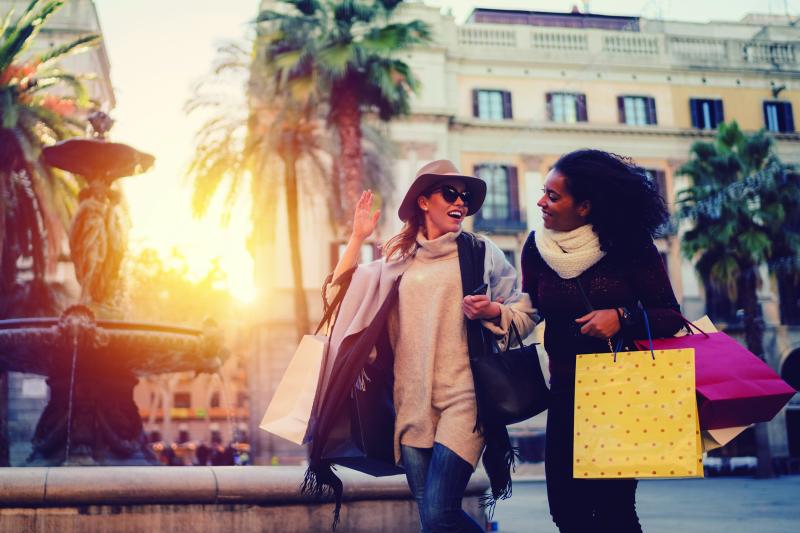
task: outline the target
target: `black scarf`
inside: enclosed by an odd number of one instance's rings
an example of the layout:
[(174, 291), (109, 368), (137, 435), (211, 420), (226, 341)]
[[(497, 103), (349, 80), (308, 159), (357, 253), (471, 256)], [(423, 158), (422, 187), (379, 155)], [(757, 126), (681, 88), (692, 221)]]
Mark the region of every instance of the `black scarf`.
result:
[[(512, 493), (511, 473), (514, 469), (517, 452), (512, 446), (506, 427), (491, 416), (492, 406), (486, 404), (486, 398), (475, 381), (475, 388), (477, 407), (477, 418), (474, 430), (478, 431), (484, 436), (485, 446), (482, 460), (490, 481), (491, 493), (482, 499), (482, 504), (489, 512), (490, 518), (497, 500), (510, 497)], [(456, 240), (458, 249), (463, 295), (468, 295), (483, 283), (484, 275), (485, 243), (472, 234), (463, 231)], [(490, 353), (492, 349), (491, 333), (487, 332), (479, 320), (466, 320), (468, 349), (471, 362)]]

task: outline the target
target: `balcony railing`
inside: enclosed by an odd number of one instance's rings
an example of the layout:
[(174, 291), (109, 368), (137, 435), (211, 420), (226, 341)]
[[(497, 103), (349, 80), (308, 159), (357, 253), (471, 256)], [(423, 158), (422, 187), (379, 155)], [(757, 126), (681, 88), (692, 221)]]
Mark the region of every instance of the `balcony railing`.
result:
[[(505, 57), (516, 57), (527, 60), (562, 62), (566, 59), (573, 62), (610, 63), (641, 63), (680, 67), (717, 65), (731, 68), (752, 69), (776, 69), (800, 71), (800, 42), (733, 39), (677, 35), (665, 33), (643, 33), (589, 29), (558, 28), (517, 25), (473, 24), (457, 27), (455, 54), (495, 56), (498, 52)], [(509, 49), (529, 50), (536, 53), (508, 56)]]

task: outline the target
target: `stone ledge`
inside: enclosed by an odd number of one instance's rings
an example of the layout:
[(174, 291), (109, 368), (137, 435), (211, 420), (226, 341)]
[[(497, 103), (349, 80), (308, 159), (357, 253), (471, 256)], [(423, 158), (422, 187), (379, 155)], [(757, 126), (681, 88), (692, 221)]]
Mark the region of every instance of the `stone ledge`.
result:
[[(0, 471), (0, 507), (37, 507), (118, 504), (166, 504), (181, 503), (192, 504), (247, 503), (271, 505), (310, 502), (309, 498), (300, 495), (299, 488), (305, 471), (302, 467), (290, 466), (142, 467), (24, 467), (5, 468)], [(344, 484), (344, 501), (391, 499), (412, 499), (404, 475), (378, 478), (340, 467), (337, 472)], [(488, 480), (481, 470), (473, 476), (467, 489), (467, 496), (480, 496), (488, 489)]]

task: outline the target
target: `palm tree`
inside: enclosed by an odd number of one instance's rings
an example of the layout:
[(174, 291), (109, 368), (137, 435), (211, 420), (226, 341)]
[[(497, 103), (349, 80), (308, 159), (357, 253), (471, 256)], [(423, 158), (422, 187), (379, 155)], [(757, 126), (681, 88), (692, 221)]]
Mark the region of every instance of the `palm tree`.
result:
[[(75, 76), (57, 68), (58, 61), (68, 55), (78, 53), (100, 41), (97, 35), (88, 35), (49, 50), (33, 58), (23, 57), (46, 20), (62, 6), (63, 1), (32, 0), (17, 19), (11, 10), (0, 21), (0, 295), (0, 318), (21, 314), (25, 316), (47, 312), (56, 305), (56, 293), (44, 281), (47, 268), (55, 264), (65, 231), (76, 204), (78, 185), (70, 176), (50, 170), (43, 162), (41, 148), (45, 145), (73, 136), (83, 130), (83, 124), (70, 115), (89, 100), (81, 81)], [(9, 460), (6, 422), (7, 390), (7, 374), (0, 371), (0, 466), (7, 466)], [(20, 259), (30, 259), (34, 279), (28, 284), (18, 284)], [(60, 97), (46, 91), (66, 85), (72, 90), (73, 97)]]
[(335, 210), (335, 217), (342, 227), (350, 221), (345, 214), (351, 212), (365, 185), (362, 121), (365, 113), (375, 113), (382, 121), (409, 113), (410, 94), (418, 89), (418, 83), (407, 64), (396, 58), (397, 54), (430, 40), (430, 30), (424, 21), (390, 22), (402, 0), (359, 1), (355, 0), (278, 0), (274, 8), (262, 10), (256, 20), (263, 24), (260, 29), (266, 48), (266, 59), (280, 78), (313, 87), (327, 105), (327, 119), (337, 133), (338, 153), (333, 165)]
[[(36, 57), (22, 58), (45, 22), (65, 2), (33, 0), (15, 21), (10, 11), (0, 25), (0, 162), (0, 288), (4, 295), (10, 295), (16, 286), (19, 259), (30, 258), (35, 284), (43, 284), (46, 269), (57, 257), (64, 232), (75, 209), (78, 185), (73, 177), (52, 170), (44, 164), (41, 153), (42, 146), (80, 134), (84, 129), (84, 122), (75, 117), (75, 112), (89, 103), (87, 93), (79, 77), (58, 69), (58, 61), (69, 55), (79, 53), (100, 42), (97, 35), (89, 35), (50, 49)], [(64, 87), (71, 89), (72, 96), (57, 96), (50, 90)], [(3, 313), (12, 312), (4, 306)]]
[[(301, 97), (299, 87), (291, 87), (294, 93), (290, 94), (270, 76), (263, 61), (253, 61), (258, 49), (253, 42), (251, 52), (246, 47), (229, 43), (221, 47), (213, 75), (199, 84), (186, 107), (187, 113), (207, 112), (207, 118), (196, 133), (197, 148), (188, 172), (194, 183), (193, 207), (196, 214), (203, 215), (207, 210), (211, 199), (222, 186), (227, 187), (227, 214), (245, 185), (249, 183), (253, 201), (252, 214), (254, 233), (250, 238), (263, 239), (265, 232), (276, 230), (276, 190), (282, 185), (285, 192), (293, 283), (297, 339), (309, 331), (308, 309), (302, 279), (302, 261), (300, 247), (298, 191), (298, 166), (304, 159), (319, 162), (318, 114), (314, 100), (308, 93)], [(223, 77), (227, 74), (237, 74), (246, 81), (247, 101), (245, 105), (213, 88), (228, 83)], [(282, 179), (273, 171), (277, 158), (283, 170)]]
[[(744, 134), (735, 122), (720, 125), (714, 142), (697, 142), (692, 146), (690, 160), (679, 169), (678, 173), (690, 177), (691, 185), (677, 193), (678, 217), (693, 226), (682, 236), (682, 251), (687, 259), (694, 260), (698, 273), (715, 288), (726, 291), (732, 302), (740, 301), (743, 308), (745, 337), (748, 349), (764, 360), (763, 334), (765, 329), (756, 292), (761, 283), (759, 269), (767, 264), (773, 271), (777, 268), (797, 269), (800, 264), (800, 232), (785, 223), (800, 209), (800, 178), (779, 160), (773, 149), (773, 140), (763, 130), (751, 135)], [(773, 475), (766, 424), (758, 424), (755, 429), (758, 452), (758, 476)]]
[[(205, 120), (196, 134), (196, 151), (188, 172), (194, 183), (193, 208), (197, 215), (205, 214), (214, 195), (222, 188), (226, 188), (227, 216), (238, 196), (248, 185), (252, 200), (252, 227), (251, 242), (272, 242), (278, 226), (276, 189), (284, 188), (298, 339), (309, 330), (308, 308), (303, 283), (299, 222), (300, 217), (299, 198), (300, 191), (324, 196), (328, 201), (328, 214), (334, 213), (335, 183), (328, 178), (333, 149), (329, 139), (323, 134), (322, 109), (313, 85), (302, 79), (283, 79), (265, 58), (263, 45), (258, 40), (248, 45), (225, 44), (220, 47), (212, 75), (198, 84), (186, 107), (187, 113), (205, 113)], [(385, 192), (390, 188), (388, 181), (391, 150), (382, 134), (374, 128), (366, 127), (364, 140), (367, 181)], [(231, 79), (239, 79), (245, 86), (246, 102), (229, 93), (231, 89), (240, 90)], [(336, 226), (336, 218), (330, 218), (331, 228)]]

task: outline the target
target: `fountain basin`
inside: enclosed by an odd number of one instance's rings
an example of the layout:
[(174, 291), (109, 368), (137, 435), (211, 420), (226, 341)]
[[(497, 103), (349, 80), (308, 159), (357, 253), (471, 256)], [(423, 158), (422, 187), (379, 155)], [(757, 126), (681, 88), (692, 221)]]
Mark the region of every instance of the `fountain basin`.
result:
[(215, 372), (226, 354), (220, 330), (209, 320), (202, 330), (189, 328), (112, 320), (96, 320), (89, 307), (78, 305), (69, 308), (58, 318), (33, 318), (0, 320), (0, 369), (46, 375), (51, 397), (38, 422), (32, 442), (33, 451), (26, 464), (33, 466), (82, 465), (153, 465), (160, 464), (147, 443), (138, 409), (133, 400), (133, 390), (140, 377), (163, 373), (184, 371)]
[[(81, 359), (99, 359), (113, 353), (113, 360), (103, 363), (131, 370), (138, 378), (169, 372), (195, 371), (200, 372), (215, 372), (220, 365), (223, 351), (219, 331), (213, 325), (204, 330), (175, 326), (113, 320), (97, 320), (83, 326), (83, 337), (78, 348), (78, 354)], [(71, 355), (73, 347), (69, 340), (69, 326), (63, 318), (32, 318), (0, 320), (0, 366), (7, 371), (31, 373), (47, 376)], [(87, 339), (86, 334), (91, 334), (93, 338)]]

